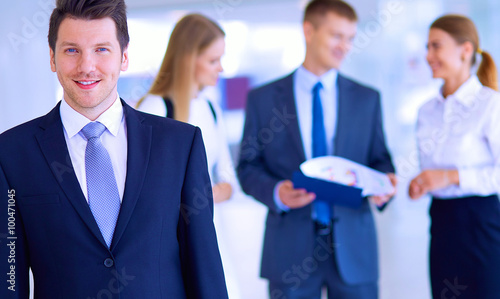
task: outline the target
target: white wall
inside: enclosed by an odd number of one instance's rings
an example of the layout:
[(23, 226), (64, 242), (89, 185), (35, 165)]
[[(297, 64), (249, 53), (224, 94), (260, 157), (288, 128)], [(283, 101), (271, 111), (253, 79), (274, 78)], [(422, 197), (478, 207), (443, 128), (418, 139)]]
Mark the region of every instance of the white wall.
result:
[(56, 89), (57, 85), (56, 76), (50, 71), (49, 58), (49, 49), (47, 39), (49, 17), (54, 5), (52, 0), (30, 0), (28, 1), (14, 1), (4, 4), (5, 7), (0, 14), (0, 88), (1, 92), (0, 101), (0, 132), (45, 113), (56, 103)]

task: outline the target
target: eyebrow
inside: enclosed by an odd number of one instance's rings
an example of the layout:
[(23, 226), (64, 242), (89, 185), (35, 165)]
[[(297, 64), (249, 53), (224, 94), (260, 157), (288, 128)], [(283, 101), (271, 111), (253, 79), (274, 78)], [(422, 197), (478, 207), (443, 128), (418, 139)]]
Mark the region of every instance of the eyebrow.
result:
[(98, 46), (96, 47), (106, 46), (111, 47), (112, 45), (112, 43), (108, 42), (101, 42), (103, 43), (99, 43), (94, 46)]
[[(77, 47), (80, 46), (76, 43), (72, 42), (68, 42), (64, 41), (65, 42), (62, 42), (60, 46), (63, 47), (68, 46), (73, 47)], [(112, 45), (112, 43), (108, 42), (102, 42), (94, 45), (92, 46), (97, 47), (107, 46), (111, 47)]]
[(79, 46), (75, 43), (71, 42), (62, 42), (60, 46), (62, 47), (65, 46)]

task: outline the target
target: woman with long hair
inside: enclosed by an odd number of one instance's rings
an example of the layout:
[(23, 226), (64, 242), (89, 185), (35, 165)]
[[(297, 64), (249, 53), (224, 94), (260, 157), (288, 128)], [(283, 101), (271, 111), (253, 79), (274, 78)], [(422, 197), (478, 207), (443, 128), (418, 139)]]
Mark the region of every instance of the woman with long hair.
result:
[(201, 91), (207, 86), (215, 86), (222, 68), (221, 59), (225, 49), (224, 32), (218, 24), (204, 16), (197, 14), (189, 14), (182, 18), (175, 26), (171, 34), (167, 49), (159, 71), (148, 93), (138, 101), (137, 108), (141, 111), (172, 118), (200, 127), (202, 133), (206, 151), (210, 177), (211, 176), (214, 204), (214, 219), (230, 298), (239, 298), (238, 289), (227, 243), (225, 239), (222, 207), (220, 203), (230, 199), (235, 191), (240, 190), (226, 139), (225, 131), (221, 112), (219, 105), (206, 97)]
[[(487, 299), (500, 297), (500, 285), (498, 281), (500, 274), (500, 202), (497, 194), (500, 190), (500, 95), (498, 91), (497, 71), (492, 57), (480, 48), (478, 34), (474, 23), (466, 17), (458, 15), (446, 15), (436, 20), (429, 29), (427, 59), (434, 78), (443, 78), (443, 84), (439, 94), (420, 108), (417, 127), (417, 140), (422, 172), (411, 181), (409, 188), (409, 196), (414, 200), (429, 192), (432, 197), (430, 212), (431, 221), (430, 274), (433, 298)], [(474, 70), (481, 60), (475, 75)]]

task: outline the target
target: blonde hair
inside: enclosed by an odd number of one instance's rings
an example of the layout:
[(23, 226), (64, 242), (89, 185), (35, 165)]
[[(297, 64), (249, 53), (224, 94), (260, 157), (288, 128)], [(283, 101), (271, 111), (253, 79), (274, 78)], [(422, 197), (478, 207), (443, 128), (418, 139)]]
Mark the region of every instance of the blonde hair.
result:
[(213, 42), (217, 39), (225, 36), (224, 32), (217, 23), (200, 14), (189, 14), (184, 17), (177, 23), (172, 32), (162, 64), (158, 73), (148, 93), (139, 100), (136, 106), (139, 107), (148, 94), (171, 98), (174, 108), (174, 118), (181, 121), (188, 122), (190, 103), (193, 96), (191, 88), (194, 82), (194, 76), (197, 56), (201, 53)]
[(435, 20), (430, 28), (440, 29), (450, 34), (455, 41), (459, 44), (462, 44), (469, 41), (473, 46), (474, 50), (474, 54), (472, 57), (471, 65), (476, 64), (476, 57), (475, 53), (478, 53), (483, 56), (477, 72), (478, 78), (483, 85), (498, 91), (498, 75), (495, 63), (491, 55), (479, 48), (479, 36), (476, 28), (473, 22), (467, 17), (459, 15), (446, 15)]

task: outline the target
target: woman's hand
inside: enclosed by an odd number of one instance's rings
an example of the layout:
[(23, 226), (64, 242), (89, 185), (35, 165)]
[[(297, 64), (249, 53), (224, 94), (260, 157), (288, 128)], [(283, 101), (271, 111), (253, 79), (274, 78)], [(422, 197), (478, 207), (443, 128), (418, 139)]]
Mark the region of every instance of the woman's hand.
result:
[(451, 185), (459, 185), (459, 176), (457, 170), (426, 170), (422, 172), (410, 182), (409, 191), (409, 195), (411, 199), (415, 199), (419, 198), (429, 192), (432, 191), (445, 188)]
[(232, 195), (232, 186), (228, 183), (224, 182), (216, 184), (212, 187), (214, 203), (218, 203), (223, 202), (229, 199)]

